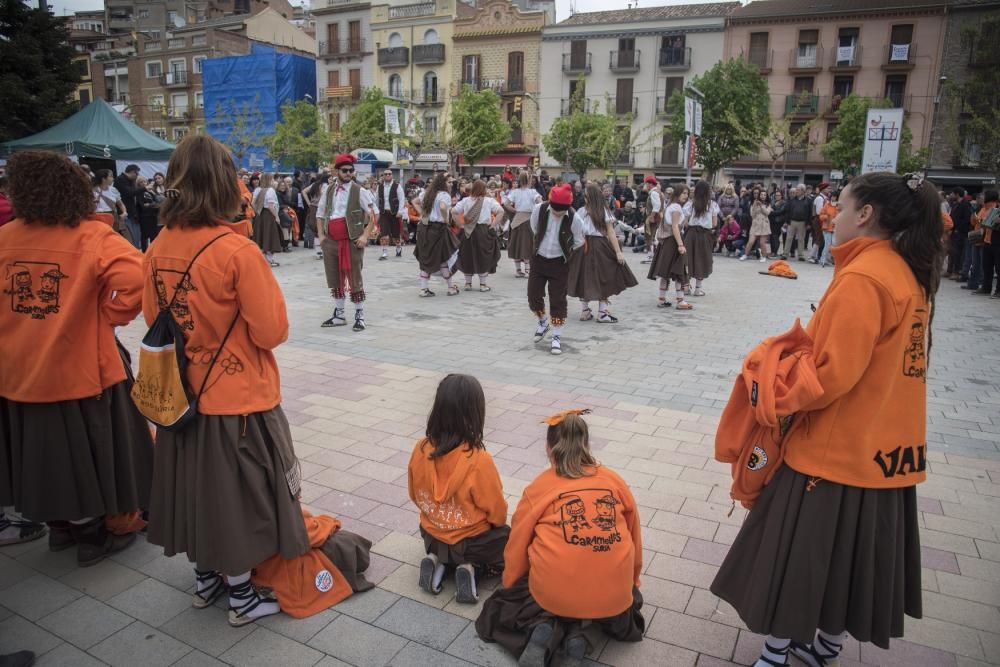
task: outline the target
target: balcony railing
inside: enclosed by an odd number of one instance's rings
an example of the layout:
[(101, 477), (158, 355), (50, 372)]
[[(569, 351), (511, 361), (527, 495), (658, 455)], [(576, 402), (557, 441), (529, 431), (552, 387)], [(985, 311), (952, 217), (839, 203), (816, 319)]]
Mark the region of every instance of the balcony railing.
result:
[(818, 114), (819, 108), (819, 95), (799, 93), (785, 96), (785, 115), (814, 115)]
[(502, 88), (503, 95), (518, 95), (526, 92), (525, 85), (525, 79), (522, 77), (506, 80)]
[(394, 7), (389, 8), (389, 19), (410, 18), (425, 16), (432, 16), (435, 12), (435, 2), (425, 2)]
[(669, 105), (670, 97), (664, 96), (658, 96), (656, 102), (656, 114), (661, 117), (669, 115), (674, 111)]
[(189, 79), (188, 72), (184, 70), (171, 70), (160, 75), (160, 85), (167, 88), (174, 88), (187, 87), (189, 84)]
[(609, 67), (612, 72), (637, 72), (640, 68), (640, 60), (641, 50), (611, 50), (610, 57)]
[(771, 72), (773, 65), (773, 50), (769, 49), (750, 49), (741, 51), (741, 57), (751, 64), (755, 64), (763, 75)]
[(360, 38), (354, 39), (337, 40), (326, 42), (319, 42), (319, 47), (318, 52), (320, 57), (344, 57), (358, 55), (365, 52), (366, 45), (364, 39)]
[(409, 91), (405, 90), (395, 90), (391, 88), (387, 88), (384, 92), (384, 96), (389, 99), (398, 101), (403, 102), (408, 102), (411, 100), (408, 96)]
[(167, 119), (172, 122), (185, 122), (191, 119), (191, 113), (189, 108), (183, 107), (170, 107), (165, 110)]
[(691, 62), (691, 47), (672, 47), (670, 48), (664, 48), (659, 51), (659, 59), (658, 57), (659, 68), (664, 71), (680, 71), (689, 69)]
[(378, 50), (378, 65), (385, 68), (394, 67), (401, 67), (409, 65), (409, 47), (387, 47)]
[(585, 113), (589, 113), (593, 111), (595, 106), (592, 100), (586, 99), (575, 100), (571, 98), (564, 98), (561, 100), (560, 113), (563, 117), (569, 115), (575, 111), (580, 111)]
[(785, 155), (785, 161), (796, 162), (806, 161), (808, 157), (808, 149), (800, 148), (795, 149), (789, 149)]
[(907, 113), (911, 112), (912, 102), (912, 95), (891, 93), (886, 95), (885, 99), (888, 99), (894, 108), (902, 108)]
[(591, 60), (591, 52), (582, 55), (568, 54), (562, 54), (562, 69), (564, 73), (571, 74), (575, 74), (584, 73), (588, 74), (592, 71)]
[(503, 91), (505, 83), (504, 79), (490, 79), (482, 78), (480, 79), (464, 79), (460, 82), (459, 91), (466, 86), (470, 87), (474, 92), (489, 89), (499, 94)]
[(621, 98), (611, 98), (609, 104), (611, 111), (619, 115), (624, 115), (637, 113), (638, 107), (638, 97), (623, 97)]
[(415, 45), (413, 48), (413, 60), (414, 64), (440, 64), (445, 62), (445, 44), (425, 44), (423, 45)]
[(440, 89), (435, 88), (433, 89), (417, 89), (412, 91), (412, 99), (416, 104), (428, 106), (435, 106), (443, 104), (444, 98)]
[(916, 48), (914, 43), (907, 44), (889, 44), (885, 46), (883, 60), (882, 68), (891, 70), (896, 69), (912, 69), (915, 64), (915, 56)]
[(792, 48), (789, 53), (789, 64), (788, 68), (790, 72), (817, 72), (823, 68), (823, 47), (816, 44), (813, 53), (802, 53), (798, 47)]
[(852, 47), (837, 47), (830, 49), (829, 66), (831, 71), (851, 71), (860, 68), (861, 64), (862, 46), (857, 44)]

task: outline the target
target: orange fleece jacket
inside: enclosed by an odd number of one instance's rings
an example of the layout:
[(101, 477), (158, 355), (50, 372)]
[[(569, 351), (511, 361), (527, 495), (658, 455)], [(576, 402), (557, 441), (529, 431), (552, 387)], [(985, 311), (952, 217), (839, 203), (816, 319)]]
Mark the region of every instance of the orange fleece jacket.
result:
[(804, 406), (785, 439), (785, 462), (797, 472), (861, 488), (898, 488), (917, 484), (926, 478), (926, 345), (929, 305), (907, 264), (887, 240), (860, 237), (831, 249), (835, 260), (835, 275), (807, 328), (813, 340), (813, 352), (823, 396)]
[(0, 264), (3, 270), (5, 304), (0, 309), (0, 338), (5, 346), (0, 357), (0, 396), (12, 401), (44, 403), (92, 397), (127, 377), (116, 345), (114, 327), (127, 325), (139, 313), (143, 278), (141, 253), (103, 221), (86, 220), (76, 227), (30, 224), (17, 218), (0, 228)]
[(490, 454), (484, 448), (467, 451), (464, 443), (445, 455), (435, 459), (429, 458), (434, 446), (426, 438), (416, 443), (408, 467), (408, 494), (420, 511), (420, 523), (424, 530), (442, 542), (452, 545), (466, 538), (481, 534), (495, 527), (506, 525), (507, 507), (498, 471)]
[(642, 562), (641, 530), (637, 506), (626, 482), (604, 465), (587, 469), (592, 475), (574, 479), (561, 477), (551, 468), (539, 475), (524, 491), (511, 522), (511, 533), (504, 553), (505, 563), (502, 585), (508, 588), (527, 573), (530, 592), (539, 606), (554, 615), (579, 619), (602, 619), (620, 614), (633, 604), (632, 589), (640, 585)]
[[(150, 325), (159, 312), (159, 304), (169, 302), (178, 288), (182, 290), (171, 311), (184, 333), (190, 386), (196, 392), (201, 388), (210, 360), (239, 310), (239, 316), (223, 351), (219, 355), (198, 407), (198, 413), (214, 415), (242, 415), (269, 410), (280, 403), (279, 372), (272, 350), (286, 340), (289, 328), (284, 298), (272, 271), (255, 243), (241, 234), (245, 226), (224, 223), (213, 227), (185, 228), (164, 228), (146, 253), (144, 265), (145, 278), (142, 306), (146, 323)], [(184, 271), (197, 251), (219, 234), (227, 235), (213, 244), (195, 260), (188, 282), (179, 283)]]

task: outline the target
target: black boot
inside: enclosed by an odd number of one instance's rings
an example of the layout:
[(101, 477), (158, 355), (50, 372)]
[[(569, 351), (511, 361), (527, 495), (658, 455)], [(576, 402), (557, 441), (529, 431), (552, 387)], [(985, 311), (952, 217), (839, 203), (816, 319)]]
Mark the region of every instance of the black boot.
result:
[(545, 667), (546, 663), (546, 655), (548, 646), (552, 639), (553, 631), (552, 625), (548, 623), (543, 623), (534, 627), (528, 644), (520, 656), (518, 663), (519, 667)]
[(136, 537), (134, 533), (122, 536), (118, 536), (111, 533), (105, 527), (103, 517), (98, 517), (83, 525), (72, 524), (70, 529), (72, 537), (76, 540), (78, 552), (77, 556), (79, 567), (86, 567), (95, 565), (109, 555), (124, 549), (133, 543)]

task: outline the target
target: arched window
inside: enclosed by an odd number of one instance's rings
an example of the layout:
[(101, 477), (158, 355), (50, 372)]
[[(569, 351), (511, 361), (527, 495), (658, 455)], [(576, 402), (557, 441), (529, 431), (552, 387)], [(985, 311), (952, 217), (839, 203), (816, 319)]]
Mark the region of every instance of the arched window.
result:
[(429, 29), (424, 33), (423, 42), (426, 46), (427, 45), (439, 44), (438, 38), (438, 34), (436, 30), (432, 29)]
[(436, 103), (438, 99), (438, 86), (436, 73), (432, 71), (433, 72), (427, 72), (424, 76), (423, 83), (424, 103)]
[(392, 48), (403, 47), (403, 41), (401, 36), (399, 32), (395, 32), (389, 35), (389, 47)]
[(393, 74), (389, 77), (388, 90), (388, 96), (395, 98), (403, 98), (403, 93), (402, 80), (399, 74)]

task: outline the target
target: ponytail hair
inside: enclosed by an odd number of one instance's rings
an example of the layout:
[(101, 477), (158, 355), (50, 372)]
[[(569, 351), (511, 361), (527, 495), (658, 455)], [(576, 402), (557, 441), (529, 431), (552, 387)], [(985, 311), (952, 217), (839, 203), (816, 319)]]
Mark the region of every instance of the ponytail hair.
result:
[(886, 172), (876, 172), (862, 175), (850, 180), (849, 187), (858, 207), (868, 204), (875, 210), (875, 224), (889, 236), (895, 249), (908, 265), (929, 303), (930, 311), (928, 326), (928, 357), (932, 340), (930, 325), (933, 321), (935, 298), (940, 282), (940, 269), (945, 250), (943, 240), (944, 229), (941, 211), (941, 198), (934, 185), (914, 174), (902, 176)]
[(584, 419), (576, 414), (569, 414), (564, 417), (561, 422), (548, 428), (547, 437), (547, 443), (557, 475), (561, 477), (574, 479), (594, 474), (586, 471), (583, 466), (594, 466), (598, 464), (590, 451), (588, 427)]

